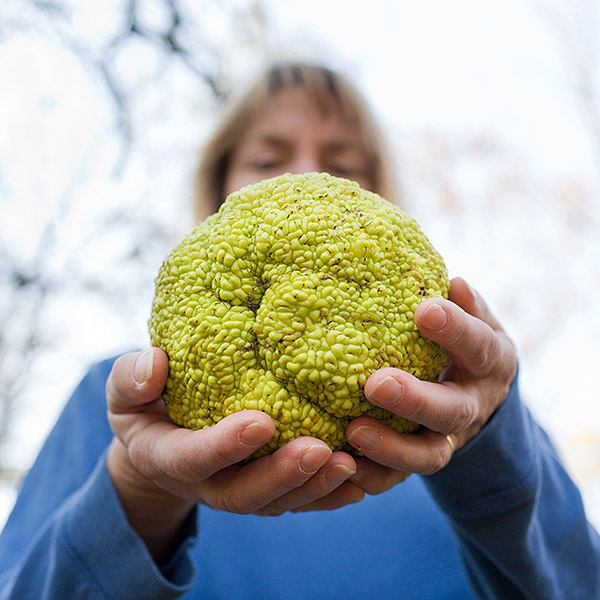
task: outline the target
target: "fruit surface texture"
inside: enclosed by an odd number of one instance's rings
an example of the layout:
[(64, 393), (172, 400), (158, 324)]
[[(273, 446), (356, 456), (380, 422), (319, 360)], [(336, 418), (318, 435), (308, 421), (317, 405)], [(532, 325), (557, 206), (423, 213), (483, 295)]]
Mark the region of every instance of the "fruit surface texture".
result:
[(445, 264), (413, 218), (377, 194), (361, 189), (356, 183), (320, 172), (297, 175), (287, 174), (248, 186), (230, 195), (218, 212), (197, 226), (166, 258), (158, 274), (149, 327), (152, 345), (162, 348), (169, 357), (169, 374), (163, 396), (173, 422), (194, 430), (212, 425), (233, 412), (253, 408), (269, 414), (276, 424), (276, 435), (253, 456), (268, 454), (300, 434), (322, 438), (333, 450), (345, 448), (345, 429), (350, 420), (364, 414), (381, 420), (400, 432), (413, 431), (417, 425), (371, 405), (364, 396), (364, 384), (371, 373), (384, 366), (398, 367), (424, 380), (435, 381), (447, 362), (446, 351), (420, 334), (413, 320), (416, 307), (426, 297), (447, 297), (449, 283)]

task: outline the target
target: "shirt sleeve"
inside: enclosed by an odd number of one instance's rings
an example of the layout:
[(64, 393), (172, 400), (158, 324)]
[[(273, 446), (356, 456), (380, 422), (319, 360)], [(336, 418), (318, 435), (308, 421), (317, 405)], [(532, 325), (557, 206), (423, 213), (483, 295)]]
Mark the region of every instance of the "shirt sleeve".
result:
[(494, 600), (498, 598), (560, 600), (587, 600), (600, 597), (600, 538), (586, 517), (580, 493), (561, 463), (546, 433), (537, 425), (520, 399), (516, 378), (505, 401), (481, 432), (468, 444), (454, 455), (449, 465), (437, 473), (424, 479), (430, 492), (447, 516), (458, 537), (464, 562), (473, 587), (480, 598)]
[[(184, 541), (169, 563), (159, 570), (143, 542), (129, 526), (106, 468), (105, 449), (112, 436), (105, 417), (104, 384), (110, 365), (92, 370), (77, 389), (47, 440), (24, 484), (14, 509), (0, 538), (0, 597), (4, 600), (44, 600), (69, 598), (112, 599), (135, 599), (177, 598), (191, 588), (194, 572), (190, 549), (195, 537), (196, 513), (192, 513), (186, 523)], [(76, 437), (86, 441), (82, 444), (76, 443)]]

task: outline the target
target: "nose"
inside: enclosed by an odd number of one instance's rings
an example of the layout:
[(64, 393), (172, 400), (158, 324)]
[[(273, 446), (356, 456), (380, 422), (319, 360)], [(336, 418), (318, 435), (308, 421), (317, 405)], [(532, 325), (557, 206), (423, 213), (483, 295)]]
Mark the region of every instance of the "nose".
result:
[(311, 153), (305, 153), (296, 156), (289, 166), (291, 173), (298, 174), (318, 171), (322, 170), (320, 163), (317, 156)]

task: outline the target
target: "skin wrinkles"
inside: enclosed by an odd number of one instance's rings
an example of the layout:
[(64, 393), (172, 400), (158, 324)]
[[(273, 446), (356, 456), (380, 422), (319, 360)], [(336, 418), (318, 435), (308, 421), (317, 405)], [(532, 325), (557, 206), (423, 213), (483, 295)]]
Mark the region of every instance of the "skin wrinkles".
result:
[(368, 172), (368, 159), (353, 125), (332, 105), (331, 110), (325, 112), (300, 89), (287, 89), (276, 93), (268, 102), (265, 110), (247, 130), (232, 155), (225, 186), (226, 195), (244, 186), (284, 173), (328, 172), (333, 175), (352, 179), (358, 182), (363, 188), (370, 189), (374, 187), (372, 179)]
[[(446, 435), (450, 434), (454, 453), (475, 436), (502, 402), (516, 371), (516, 351), (483, 300), (460, 277), (452, 281), (448, 300), (427, 300), (415, 312), (415, 321), (422, 334), (449, 350), (450, 364), (438, 383), (425, 382), (395, 368), (373, 372), (364, 389), (368, 396), (386, 375), (394, 378), (404, 392), (396, 398), (392, 386), (380, 388), (380, 397), (371, 400), (401, 416), (418, 414), (422, 427), (417, 434), (399, 434), (370, 417), (360, 417), (349, 423), (345, 436), (356, 449), (368, 441), (360, 435), (373, 428), (380, 444), (358, 456), (321, 449), (312, 457), (311, 474), (300, 468), (301, 462), (320, 440), (308, 437), (296, 438), (272, 454), (243, 466), (238, 463), (268, 441), (275, 428), (269, 416), (257, 410), (231, 414), (213, 427), (198, 431), (182, 430), (170, 421), (161, 398), (168, 368), (167, 356), (158, 348), (144, 357), (154, 363), (137, 365), (139, 374), (149, 379), (140, 385), (133, 376), (139, 354), (123, 355), (115, 364), (106, 389), (109, 418), (116, 437), (107, 453), (107, 468), (128, 519), (158, 563), (170, 559), (180, 529), (195, 502), (218, 509), (269, 515), (289, 511), (332, 510), (361, 500), (365, 494), (380, 494), (415, 473), (430, 474), (444, 467), (453, 457)], [(252, 122), (230, 157), (224, 188), (227, 193), (263, 179), (289, 172), (323, 171), (356, 180), (364, 188), (373, 190), (375, 182), (369, 174), (369, 161), (355, 129), (334, 102), (326, 112), (299, 87), (280, 90), (268, 100), (264, 111)], [(433, 313), (424, 314), (430, 303), (440, 303)], [(157, 506), (162, 520), (156, 521)], [(477, 357), (488, 357), (478, 364)]]

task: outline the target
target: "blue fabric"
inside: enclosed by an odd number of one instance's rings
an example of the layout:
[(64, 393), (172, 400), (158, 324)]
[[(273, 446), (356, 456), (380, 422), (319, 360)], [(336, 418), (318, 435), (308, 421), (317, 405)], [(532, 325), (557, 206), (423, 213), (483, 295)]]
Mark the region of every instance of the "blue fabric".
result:
[(564, 471), (549, 440), (521, 403), (515, 381), (505, 402), (481, 433), (454, 456), (448, 467), (428, 478), (413, 476), (390, 491), (336, 511), (290, 514), (277, 517), (240, 516), (199, 507), (189, 520), (187, 538), (169, 564), (158, 570), (140, 539), (128, 525), (108, 476), (104, 456), (112, 435), (106, 419), (104, 385), (113, 361), (109, 359), (93, 368), (78, 387), (45, 444), (25, 483), (0, 539), (0, 599), (68, 599), (271, 598), (467, 599), (475, 598), (600, 600), (600, 538), (586, 520), (578, 491)]

